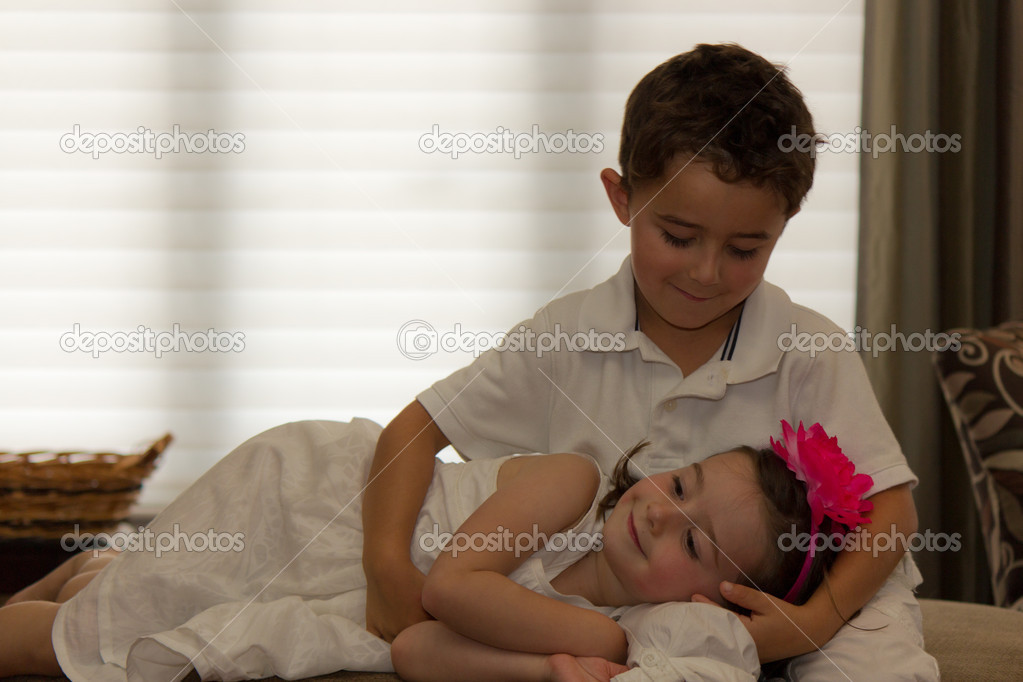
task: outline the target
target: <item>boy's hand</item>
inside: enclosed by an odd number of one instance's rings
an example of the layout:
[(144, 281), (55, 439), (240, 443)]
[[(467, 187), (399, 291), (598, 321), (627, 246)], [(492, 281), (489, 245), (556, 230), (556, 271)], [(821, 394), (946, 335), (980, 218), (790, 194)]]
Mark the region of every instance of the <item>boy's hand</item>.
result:
[[(811, 607), (794, 605), (749, 587), (727, 582), (721, 584), (721, 594), (727, 600), (750, 611), (750, 616), (740, 615), (739, 617), (753, 639), (757, 649), (760, 662), (765, 663), (808, 653), (822, 647), (837, 631), (837, 627), (832, 628), (832, 618), (822, 618)], [(720, 605), (701, 595), (694, 595), (692, 601)]]
[(575, 657), (568, 654), (556, 654), (549, 657), (546, 663), (545, 680), (552, 682), (609, 682), (615, 676), (628, 671), (629, 667), (598, 657)]
[(406, 567), (397, 572), (392, 568), (384, 573), (366, 571), (367, 583), (366, 630), (390, 643), (404, 629), (416, 623), (432, 619), (422, 607), (421, 598), (425, 576), (408, 561)]

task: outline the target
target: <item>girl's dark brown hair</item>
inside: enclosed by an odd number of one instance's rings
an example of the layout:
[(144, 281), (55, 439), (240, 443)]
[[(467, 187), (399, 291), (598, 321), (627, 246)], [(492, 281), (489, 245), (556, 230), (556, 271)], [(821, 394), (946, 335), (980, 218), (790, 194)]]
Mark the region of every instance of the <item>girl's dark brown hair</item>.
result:
[[(768, 556), (763, 565), (736, 581), (781, 599), (785, 597), (795, 582), (806, 558), (806, 552), (795, 549), (786, 552), (781, 549), (779, 540), (783, 534), (792, 533), (798, 538), (808, 537), (811, 529), (811, 516), (805, 483), (799, 481), (782, 460), (771, 448), (758, 449), (742, 446), (734, 450), (744, 453), (752, 460), (758, 486), (762, 492), (771, 542)], [(611, 478), (612, 488), (598, 504), (598, 513), (605, 514), (614, 507), (628, 489), (638, 481), (628, 470), (633, 456), (650, 443), (642, 442), (630, 449), (618, 462)], [(792, 603), (803, 604), (810, 597), (821, 583), (838, 554), (831, 542), (815, 553), (808, 578)], [(826, 524), (819, 532), (830, 533), (831, 528)]]

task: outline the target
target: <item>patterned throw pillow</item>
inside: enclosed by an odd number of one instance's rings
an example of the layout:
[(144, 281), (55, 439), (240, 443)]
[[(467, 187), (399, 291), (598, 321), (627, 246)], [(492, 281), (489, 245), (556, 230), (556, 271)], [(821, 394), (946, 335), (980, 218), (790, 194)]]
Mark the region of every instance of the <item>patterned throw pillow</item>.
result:
[(995, 605), (1023, 610), (1023, 322), (1010, 322), (989, 330), (957, 329), (961, 345), (960, 349), (936, 353), (934, 359), (942, 389), (958, 433), (979, 511), (991, 571)]

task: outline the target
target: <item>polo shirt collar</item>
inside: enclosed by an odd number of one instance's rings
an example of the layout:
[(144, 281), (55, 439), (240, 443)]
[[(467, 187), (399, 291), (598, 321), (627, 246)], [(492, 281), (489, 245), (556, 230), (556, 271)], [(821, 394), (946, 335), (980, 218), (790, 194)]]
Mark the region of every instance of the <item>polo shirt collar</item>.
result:
[(779, 340), (784, 333), (790, 330), (792, 304), (786, 293), (775, 285), (762, 281), (747, 298), (740, 317), (716, 357), (716, 361), (722, 363), (727, 383), (733, 384), (754, 380), (777, 371), (783, 352), (779, 346)]
[(622, 350), (634, 350), (637, 346), (639, 334), (636, 330), (637, 312), (635, 302), (635, 287), (633, 273), (631, 266), (631, 257), (627, 256), (616, 274), (604, 282), (590, 289), (581, 304), (578, 315), (579, 329), (592, 329), (598, 331), (626, 332), (626, 347)]
[[(741, 383), (759, 378), (777, 370), (783, 351), (778, 347), (781, 335), (791, 330), (792, 304), (787, 294), (775, 285), (762, 281), (747, 298), (740, 317), (715, 355), (704, 367), (719, 365), (722, 371), (719, 375), (729, 384)], [(627, 256), (616, 274), (587, 293), (579, 309), (578, 328), (625, 333), (625, 347), (611, 352), (624, 352), (639, 349), (647, 360), (655, 360), (646, 352), (647, 338), (636, 330), (635, 284), (631, 264), (631, 257)]]

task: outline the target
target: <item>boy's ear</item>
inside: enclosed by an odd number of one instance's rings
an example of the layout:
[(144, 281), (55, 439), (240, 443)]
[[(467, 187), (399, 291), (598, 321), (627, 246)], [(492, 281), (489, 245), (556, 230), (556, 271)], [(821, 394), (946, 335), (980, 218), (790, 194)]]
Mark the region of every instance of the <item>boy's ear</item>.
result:
[(609, 200), (616, 215), (623, 225), (629, 226), (631, 217), (629, 211), (629, 199), (628, 194), (622, 186), (622, 178), (617, 172), (610, 168), (606, 168), (601, 172), (600, 177), (603, 184)]

